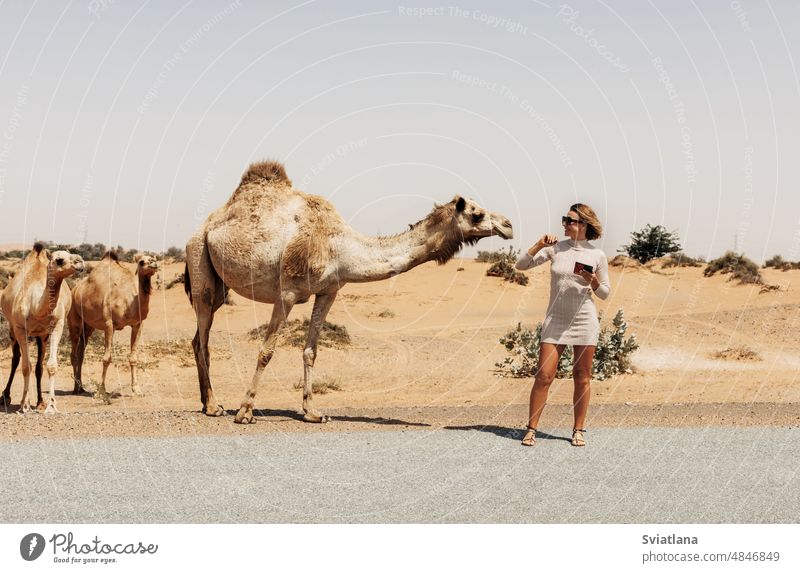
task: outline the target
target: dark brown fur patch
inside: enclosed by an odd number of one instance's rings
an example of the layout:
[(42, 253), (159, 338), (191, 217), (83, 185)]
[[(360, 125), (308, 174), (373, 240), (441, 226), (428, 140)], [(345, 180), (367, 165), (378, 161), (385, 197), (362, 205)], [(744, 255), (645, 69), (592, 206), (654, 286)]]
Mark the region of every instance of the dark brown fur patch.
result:
[(290, 186), (293, 184), (286, 174), (284, 166), (278, 161), (268, 160), (251, 164), (242, 176), (240, 185), (262, 182), (263, 181), (273, 183), (284, 183)]
[(107, 258), (112, 260), (113, 261), (118, 262), (119, 260), (119, 256), (117, 252), (110, 250), (105, 252), (102, 258), (105, 259)]

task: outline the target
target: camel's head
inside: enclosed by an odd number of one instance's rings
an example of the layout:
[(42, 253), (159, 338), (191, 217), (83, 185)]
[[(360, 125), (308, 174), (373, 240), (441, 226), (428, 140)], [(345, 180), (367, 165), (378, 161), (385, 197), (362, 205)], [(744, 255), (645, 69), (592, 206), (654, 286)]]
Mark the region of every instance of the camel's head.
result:
[(65, 278), (77, 273), (83, 272), (85, 265), (81, 256), (62, 250), (48, 253), (48, 270), (56, 277), (61, 278)]
[(482, 238), (496, 235), (506, 239), (513, 239), (513, 231), (511, 223), (505, 216), (488, 211), (473, 201), (456, 195), (449, 203), (436, 206), (429, 216), (424, 220), (411, 226), (413, 230), (421, 223), (426, 222), (426, 228), (437, 236), (441, 237), (441, 241), (435, 245), (435, 250), (431, 252), (432, 257), (441, 264), (449, 260), (460, 250), (463, 245), (472, 245)]
[(486, 210), (475, 202), (457, 195), (447, 206), (452, 208), (453, 218), (458, 231), (463, 237), (464, 242), (471, 244), (482, 238), (496, 235), (506, 239), (513, 239), (513, 231), (511, 222), (505, 216)]
[(159, 269), (159, 265), (157, 260), (155, 257), (141, 253), (137, 253), (134, 257), (134, 261), (137, 266), (137, 273), (143, 276), (153, 276)]

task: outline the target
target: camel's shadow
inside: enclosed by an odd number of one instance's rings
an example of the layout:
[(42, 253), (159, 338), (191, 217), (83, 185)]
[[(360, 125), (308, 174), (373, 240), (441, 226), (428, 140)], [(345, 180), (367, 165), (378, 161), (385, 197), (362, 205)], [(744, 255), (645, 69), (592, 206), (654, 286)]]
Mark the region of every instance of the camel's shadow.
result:
[[(499, 437), (515, 440), (521, 440), (525, 433), (525, 429), (507, 427), (492, 425), (478, 425), (456, 426), (446, 426), (442, 429), (449, 430), (474, 430), (493, 434)], [(560, 436), (549, 434), (537, 429), (536, 439), (549, 440), (561, 440), (571, 442), (570, 438), (564, 436)]]
[[(411, 426), (420, 427), (430, 427), (430, 424), (422, 423), (390, 418), (361, 416), (335, 415), (330, 415), (331, 422), (353, 422), (383, 425)], [(278, 409), (254, 409), (253, 414), (255, 418), (264, 419), (272, 417), (283, 418), (287, 418), (305, 423), (303, 417), (303, 413), (294, 410)], [(235, 416), (238, 410), (225, 410), (226, 415)]]

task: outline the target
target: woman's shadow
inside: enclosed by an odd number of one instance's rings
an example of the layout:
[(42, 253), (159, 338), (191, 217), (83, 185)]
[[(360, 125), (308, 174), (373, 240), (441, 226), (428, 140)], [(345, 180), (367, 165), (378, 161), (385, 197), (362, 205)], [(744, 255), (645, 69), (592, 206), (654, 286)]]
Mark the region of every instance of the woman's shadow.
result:
[[(448, 430), (474, 430), (493, 434), (499, 437), (515, 440), (521, 440), (525, 433), (525, 429), (515, 428), (493, 425), (478, 425), (456, 426), (444, 426), (443, 429)], [(571, 442), (570, 438), (564, 436), (560, 436), (549, 434), (537, 429), (536, 439), (549, 440), (561, 440)]]

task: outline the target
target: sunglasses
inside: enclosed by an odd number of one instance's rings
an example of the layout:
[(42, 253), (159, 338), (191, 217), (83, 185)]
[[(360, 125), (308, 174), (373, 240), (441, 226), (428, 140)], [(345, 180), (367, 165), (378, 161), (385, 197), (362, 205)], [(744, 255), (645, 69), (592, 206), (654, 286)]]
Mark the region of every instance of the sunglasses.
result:
[(583, 223), (580, 221), (572, 218), (568, 216), (562, 216), (561, 220), (562, 224), (563, 225), (567, 225)]

